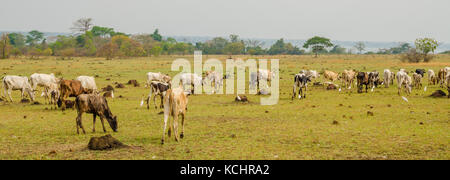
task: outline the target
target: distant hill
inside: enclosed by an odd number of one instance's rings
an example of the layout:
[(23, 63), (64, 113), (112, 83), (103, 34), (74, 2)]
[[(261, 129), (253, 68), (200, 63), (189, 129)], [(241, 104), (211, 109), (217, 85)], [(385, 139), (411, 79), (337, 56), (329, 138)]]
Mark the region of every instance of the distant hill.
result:
[[(381, 42), (367, 41), (363, 41), (366, 46), (366, 52), (369, 51), (377, 52), (378, 50), (384, 48), (386, 49), (397, 46), (401, 43), (399, 42)], [(172, 37), (178, 41), (182, 42), (186, 42), (194, 44), (197, 42), (204, 42), (212, 39), (215, 37), (205, 36), (165, 36), (168, 37)], [(335, 44), (348, 49), (353, 49), (353, 52), (357, 52), (353, 47), (357, 41), (331, 41)], [(246, 40), (250, 39), (253, 40), (258, 40), (262, 42), (264, 48), (268, 48), (278, 40), (278, 39), (251, 38), (241, 38)], [(306, 40), (291, 39), (284, 38), (285, 42), (288, 42), (301, 48)], [(450, 50), (450, 43), (441, 43), (436, 52), (438, 53)], [(45, 37), (49, 37), (61, 35), (69, 35), (72, 33), (56, 32), (44, 32)], [(14, 32), (26, 34), (28, 32), (12, 31), (0, 31), (0, 34), (7, 32), (9, 33)], [(407, 42), (413, 46), (415, 44), (412, 42)], [(228, 38), (227, 36), (222, 38)]]

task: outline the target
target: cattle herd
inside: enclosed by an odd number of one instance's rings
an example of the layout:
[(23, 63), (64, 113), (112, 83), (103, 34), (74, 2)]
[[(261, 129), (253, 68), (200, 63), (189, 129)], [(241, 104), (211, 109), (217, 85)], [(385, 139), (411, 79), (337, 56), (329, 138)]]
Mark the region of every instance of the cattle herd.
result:
[[(80, 76), (73, 80), (68, 80), (60, 78), (56, 78), (54, 74), (41, 74), (35, 73), (30, 76), (30, 78), (26, 77), (7, 75), (3, 77), (2, 82), (4, 93), (12, 103), (11, 91), (16, 90), (21, 90), (22, 99), (27, 95), (34, 101), (37, 86), (43, 87), (42, 95), (49, 104), (56, 106), (64, 110), (67, 108), (76, 108), (78, 113), (76, 119), (77, 134), (80, 128), (84, 134), (85, 130), (82, 124), (82, 113), (88, 113), (93, 114), (93, 119), (94, 125), (93, 130), (95, 133), (95, 126), (96, 116), (99, 116), (102, 124), (103, 130), (105, 133), (104, 120), (106, 119), (112, 130), (116, 132), (118, 128), (117, 116), (113, 115), (108, 105), (107, 97), (114, 97), (112, 88), (104, 88), (100, 93), (95, 82), (95, 78), (90, 76)], [(450, 66), (439, 70), (437, 76), (433, 70), (418, 69), (410, 75), (405, 69), (401, 69), (395, 74), (390, 69), (385, 69), (383, 73), (383, 78), (380, 77), (380, 73), (376, 71), (370, 72), (359, 72), (355, 70), (344, 70), (341, 74), (327, 70), (319, 74), (316, 70), (302, 70), (297, 74), (294, 75), (294, 81), (292, 99), (296, 97), (296, 92), (298, 87), (298, 99), (306, 98), (306, 94), (308, 83), (319, 78), (322, 73), (327, 82), (322, 83), (335, 88), (340, 86), (334, 83), (340, 80), (344, 89), (350, 90), (355, 81), (358, 93), (368, 92), (368, 88), (372, 91), (379, 86), (384, 84), (385, 88), (389, 88), (389, 86), (394, 84), (395, 78), (397, 82), (398, 94), (400, 95), (403, 89), (408, 95), (414, 87), (418, 89), (422, 87), (421, 81), (427, 72), (428, 85), (438, 85), (442, 87), (446, 86), (450, 96)], [(171, 132), (174, 132), (176, 141), (184, 137), (184, 124), (188, 100), (188, 95), (193, 94), (193, 87), (209, 83), (216, 93), (223, 85), (223, 79), (229, 78), (231, 75), (223, 75), (214, 71), (207, 71), (203, 77), (193, 73), (182, 73), (180, 76), (180, 87), (172, 88), (171, 83), (172, 78), (167, 74), (148, 72), (145, 86), (150, 88), (150, 92), (146, 99), (148, 109), (152, 97), (156, 109), (157, 107), (155, 97), (159, 96), (161, 100), (159, 107), (164, 109), (164, 120), (163, 135), (161, 141), (163, 144), (167, 125), (169, 122), (168, 131), (168, 135), (171, 136)], [(276, 77), (274, 73), (267, 70), (259, 70), (255, 73), (251, 73), (249, 83), (251, 88), (259, 84), (259, 80), (265, 80), (269, 82)], [(178, 116), (181, 115), (181, 132), (178, 137)], [(185, 91), (186, 86), (190, 86), (192, 91)], [(75, 97), (75, 101), (68, 100), (69, 97)], [(143, 105), (144, 97), (142, 97), (141, 106)], [(173, 121), (169, 121), (169, 117), (172, 117)], [(103, 96), (99, 94), (103, 92)]]

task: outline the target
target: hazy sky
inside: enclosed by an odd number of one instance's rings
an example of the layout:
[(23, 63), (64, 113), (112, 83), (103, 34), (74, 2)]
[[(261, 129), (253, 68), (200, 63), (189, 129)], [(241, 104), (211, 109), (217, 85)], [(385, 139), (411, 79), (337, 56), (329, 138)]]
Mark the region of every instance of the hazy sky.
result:
[(432, 37), (442, 42), (450, 42), (450, 0), (1, 0), (0, 7), (0, 30), (15, 31), (28, 31), (34, 29), (49, 32), (69, 32), (73, 22), (82, 17), (93, 17), (95, 25), (112, 27), (119, 31), (130, 33), (151, 33), (155, 28), (159, 28), (163, 36), (177, 35), (198, 36), (227, 36), (231, 34), (237, 34), (242, 37), (255, 38), (274, 38), (305, 39), (315, 35), (325, 36), (335, 40), (368, 41), (412, 41), (418, 37)]

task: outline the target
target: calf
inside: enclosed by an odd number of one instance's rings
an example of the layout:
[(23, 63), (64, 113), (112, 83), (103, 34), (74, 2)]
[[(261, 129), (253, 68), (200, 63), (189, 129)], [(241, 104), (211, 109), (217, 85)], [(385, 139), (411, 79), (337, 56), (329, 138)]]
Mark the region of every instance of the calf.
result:
[(83, 88), (85, 92), (92, 93), (96, 93), (97, 91), (97, 87), (95, 82), (95, 78), (90, 76), (80, 76), (75, 79), (79, 81), (80, 81)]
[(103, 97), (96, 94), (82, 94), (78, 96), (77, 96), (75, 101), (75, 105), (77, 110), (76, 127), (77, 125), (77, 134), (79, 134), (79, 128), (81, 128), (84, 134), (86, 134), (84, 128), (82, 124), (82, 114), (85, 113), (93, 114), (93, 132), (95, 132), (95, 126), (96, 116), (99, 116), (102, 124), (103, 130), (105, 133), (106, 131), (104, 124), (104, 119), (106, 119), (114, 132), (117, 132), (118, 125), (117, 122), (117, 117), (112, 114), (108, 105), (106, 98)]
[(369, 78), (368, 73), (364, 72), (359, 72), (357, 75), (357, 79), (358, 93), (362, 93), (362, 89), (365, 84), (365, 89), (366, 93), (368, 92)]
[(421, 81), (422, 75), (417, 73), (413, 73), (413, 86), (417, 88), (418, 89), (419, 89), (423, 86), (422, 85)]
[(149, 102), (152, 97), (152, 92), (154, 92), (153, 95), (153, 100), (155, 108), (156, 109), (157, 109), (156, 102), (156, 96), (160, 96), (161, 101), (160, 106), (160, 108), (162, 108), (164, 107), (163, 102), (163, 98), (165, 95), (167, 90), (170, 89), (170, 84), (160, 82), (156, 81), (152, 81), (150, 85), (150, 92), (146, 100), (147, 104), (147, 109), (149, 109)]
[(163, 133), (161, 141), (162, 144), (164, 144), (164, 141), (167, 123), (169, 119), (169, 115), (173, 117), (173, 127), (171, 122), (169, 122), (169, 127), (168, 134), (169, 138), (171, 135), (172, 127), (174, 132), (175, 140), (178, 141), (178, 116), (181, 115), (182, 119), (181, 123), (182, 127), (182, 132), (181, 130), (180, 138), (184, 138), (184, 125), (187, 108), (187, 105), (188, 101), (187, 96), (184, 91), (183, 88), (177, 88), (173, 89), (168, 89), (164, 98), (164, 122)]
[(20, 90), (22, 99), (24, 99), (24, 93), (27, 93), (30, 97), (32, 101), (35, 101), (35, 98), (33, 90), (29, 82), (27, 77), (16, 76), (12, 76), (8, 75), (3, 78), (2, 83), (4, 90), (4, 92), (8, 97), (11, 102), (13, 102), (11, 95), (11, 91), (16, 90)]
[(396, 76), (398, 85), (398, 93), (400, 96), (401, 89), (404, 88), (407, 94), (409, 94), (411, 93), (412, 85), (412, 81), (410, 76), (404, 71), (399, 71)]
[(70, 97), (76, 97), (81, 94), (85, 93), (84, 89), (82, 86), (80, 81), (76, 80), (65, 80), (61, 79), (59, 83), (60, 95), (57, 102), (58, 107), (61, 107), (63, 111), (66, 108), (64, 103), (67, 98)]
[[(311, 81), (310, 76), (306, 76), (305, 74), (296, 74), (294, 78), (293, 92), (292, 99), (293, 100), (295, 98), (296, 94), (296, 90), (297, 86), (299, 89), (298, 96), (300, 100), (302, 96), (305, 98), (306, 98), (307, 84), (307, 83)], [(305, 91), (303, 92), (302, 88), (303, 89), (304, 87)]]
[(331, 71), (326, 70), (325, 69), (324, 74), (325, 79), (332, 81), (335, 81), (340, 79), (339, 74)]

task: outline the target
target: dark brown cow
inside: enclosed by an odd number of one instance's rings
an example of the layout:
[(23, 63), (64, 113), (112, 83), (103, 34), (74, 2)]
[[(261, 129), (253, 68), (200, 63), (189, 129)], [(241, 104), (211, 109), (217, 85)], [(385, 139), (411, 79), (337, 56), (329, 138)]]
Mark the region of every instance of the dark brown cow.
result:
[(57, 104), (59, 105), (57, 106), (62, 108), (62, 110), (65, 110), (66, 107), (64, 101), (69, 97), (76, 97), (81, 94), (85, 93), (84, 88), (82, 88), (81, 83), (80, 81), (76, 80), (60, 80), (59, 86), (60, 88), (60, 94)]
[(440, 69), (438, 73), (438, 82), (441, 88), (442, 86), (443, 88), (443, 86), (445, 82), (445, 78), (446, 74), (444, 69)]
[(85, 131), (84, 128), (82, 124), (82, 114), (84, 113), (88, 113), (93, 114), (93, 132), (95, 132), (95, 126), (96, 116), (99, 116), (102, 124), (103, 130), (105, 133), (106, 131), (104, 124), (104, 119), (106, 119), (114, 132), (117, 132), (118, 125), (117, 122), (117, 116), (113, 116), (108, 105), (106, 98), (102, 96), (94, 94), (82, 94), (76, 97), (75, 104), (78, 114), (77, 119), (76, 117), (77, 132), (79, 135), (79, 129), (80, 127), (85, 135)]
[(364, 72), (359, 72), (357, 75), (357, 79), (358, 93), (362, 93), (363, 84), (364, 85), (365, 85), (366, 94), (368, 92), (369, 78), (368, 73)]

